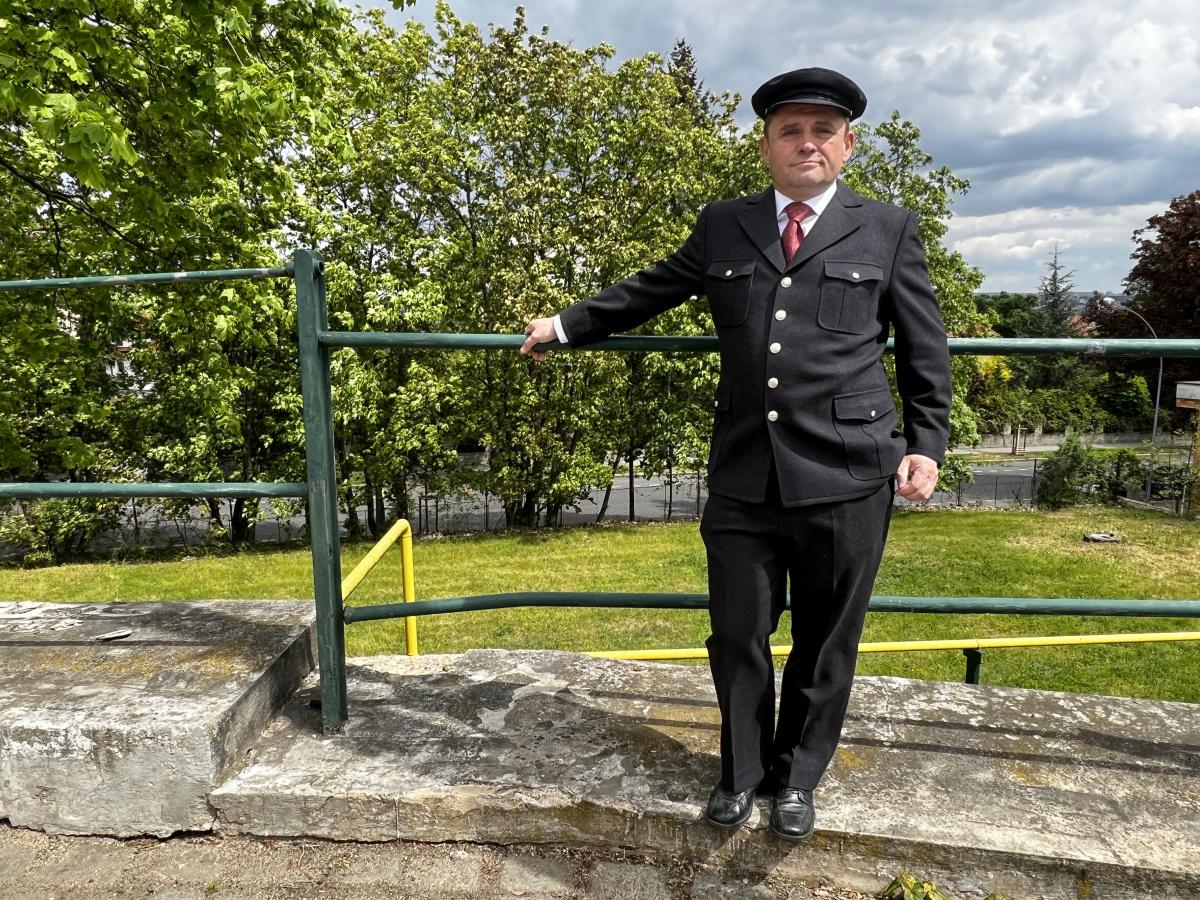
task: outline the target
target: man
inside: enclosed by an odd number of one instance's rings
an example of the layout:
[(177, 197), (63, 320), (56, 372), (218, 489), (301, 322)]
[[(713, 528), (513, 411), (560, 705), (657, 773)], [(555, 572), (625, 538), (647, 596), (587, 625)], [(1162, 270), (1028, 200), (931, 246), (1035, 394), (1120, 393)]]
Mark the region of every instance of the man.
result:
[[(798, 841), (812, 834), (815, 818), (812, 796), (840, 737), (853, 677), (856, 652), (896, 493), (909, 500), (926, 500), (934, 489), (948, 434), (950, 375), (945, 335), (912, 212), (861, 197), (836, 180), (855, 143), (849, 123), (863, 114), (867, 98), (853, 81), (828, 69), (808, 68), (781, 74), (762, 85), (751, 98), (754, 110), (765, 121), (760, 150), (774, 185), (758, 195), (713, 203), (702, 210), (687, 242), (669, 258), (554, 316), (530, 322), (522, 352), (545, 358), (536, 345), (556, 340), (578, 347), (631, 328), (695, 295), (707, 294), (719, 340), (721, 368), (709, 465), (710, 497), (700, 526), (708, 557), (711, 634), (706, 645), (721, 713), (721, 776), (704, 809), (707, 820), (720, 827), (737, 828), (750, 817), (756, 791), (774, 792), (770, 828), (781, 838)], [(790, 575), (793, 647), (784, 668), (776, 726), (774, 674), (769, 642), (784, 607)], [(882, 359), (890, 327), (895, 331), (896, 380), (903, 402), (904, 430), (900, 432)]]

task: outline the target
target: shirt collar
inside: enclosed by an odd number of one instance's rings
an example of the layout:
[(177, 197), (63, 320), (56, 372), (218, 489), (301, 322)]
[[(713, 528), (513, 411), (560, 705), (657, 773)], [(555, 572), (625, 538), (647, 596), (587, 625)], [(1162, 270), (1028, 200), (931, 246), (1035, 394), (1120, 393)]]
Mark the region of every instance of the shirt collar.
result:
[[(812, 215), (806, 218), (813, 219), (822, 214), (836, 192), (838, 182), (836, 181), (822, 193), (804, 202), (813, 210)], [(794, 201), (782, 194), (776, 188), (775, 195), (777, 218), (781, 220), (786, 218), (785, 207)]]

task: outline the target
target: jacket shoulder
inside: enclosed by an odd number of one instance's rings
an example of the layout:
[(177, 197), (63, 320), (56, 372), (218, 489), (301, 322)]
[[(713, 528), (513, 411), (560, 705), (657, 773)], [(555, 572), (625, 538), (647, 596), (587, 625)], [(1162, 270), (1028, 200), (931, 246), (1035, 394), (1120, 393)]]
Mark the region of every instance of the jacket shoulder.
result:
[(736, 216), (766, 201), (768, 192), (760, 192), (760, 193), (716, 200), (709, 203), (705, 207), (709, 215), (717, 217)]
[(839, 182), (838, 195), (844, 205), (859, 205), (865, 213), (879, 221), (884, 221), (900, 227), (913, 213), (906, 208), (893, 204), (876, 200), (859, 193)]

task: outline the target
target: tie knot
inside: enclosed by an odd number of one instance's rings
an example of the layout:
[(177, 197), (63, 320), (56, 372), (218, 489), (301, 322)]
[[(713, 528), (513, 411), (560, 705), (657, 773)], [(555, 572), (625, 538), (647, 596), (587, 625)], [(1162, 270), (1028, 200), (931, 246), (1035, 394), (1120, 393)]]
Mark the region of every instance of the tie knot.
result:
[(784, 211), (790, 222), (800, 222), (813, 212), (806, 203), (799, 201), (795, 201), (785, 206)]

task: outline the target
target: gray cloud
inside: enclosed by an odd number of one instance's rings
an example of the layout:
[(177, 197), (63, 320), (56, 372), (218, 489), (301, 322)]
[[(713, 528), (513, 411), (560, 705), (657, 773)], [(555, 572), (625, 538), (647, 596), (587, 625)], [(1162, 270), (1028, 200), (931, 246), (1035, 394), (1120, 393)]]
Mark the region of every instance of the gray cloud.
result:
[[(1013, 0), (1003, 4), (969, 0), (863, 0), (831, 15), (828, 4), (807, 0), (782, 5), (776, 0), (688, 0), (584, 2), (580, 0), (524, 0), (530, 28), (549, 25), (551, 36), (580, 47), (606, 42), (616, 47), (618, 60), (655, 51), (665, 56), (680, 36), (694, 47), (707, 88), (749, 96), (764, 79), (794, 66), (823, 65), (844, 71), (861, 83), (870, 98), (867, 121), (878, 121), (896, 109), (922, 129), (922, 146), (940, 163), (971, 179), (972, 191), (958, 202), (949, 240), (987, 274), (986, 289), (1035, 289), (1054, 240), (1058, 240), (1081, 290), (1117, 288), (1129, 268), (1130, 234), (1174, 197), (1200, 187), (1200, 22), (1190, 0), (1096, 0), (1083, 6), (1063, 0)], [(481, 24), (512, 22), (514, 6), (490, 0), (453, 0), (455, 14)], [(432, 22), (432, 0), (419, 0), (414, 8), (388, 16), (395, 23), (409, 17)], [(745, 99), (738, 120), (749, 125), (753, 116)], [(386, 0), (370, 1), (389, 10)]]

